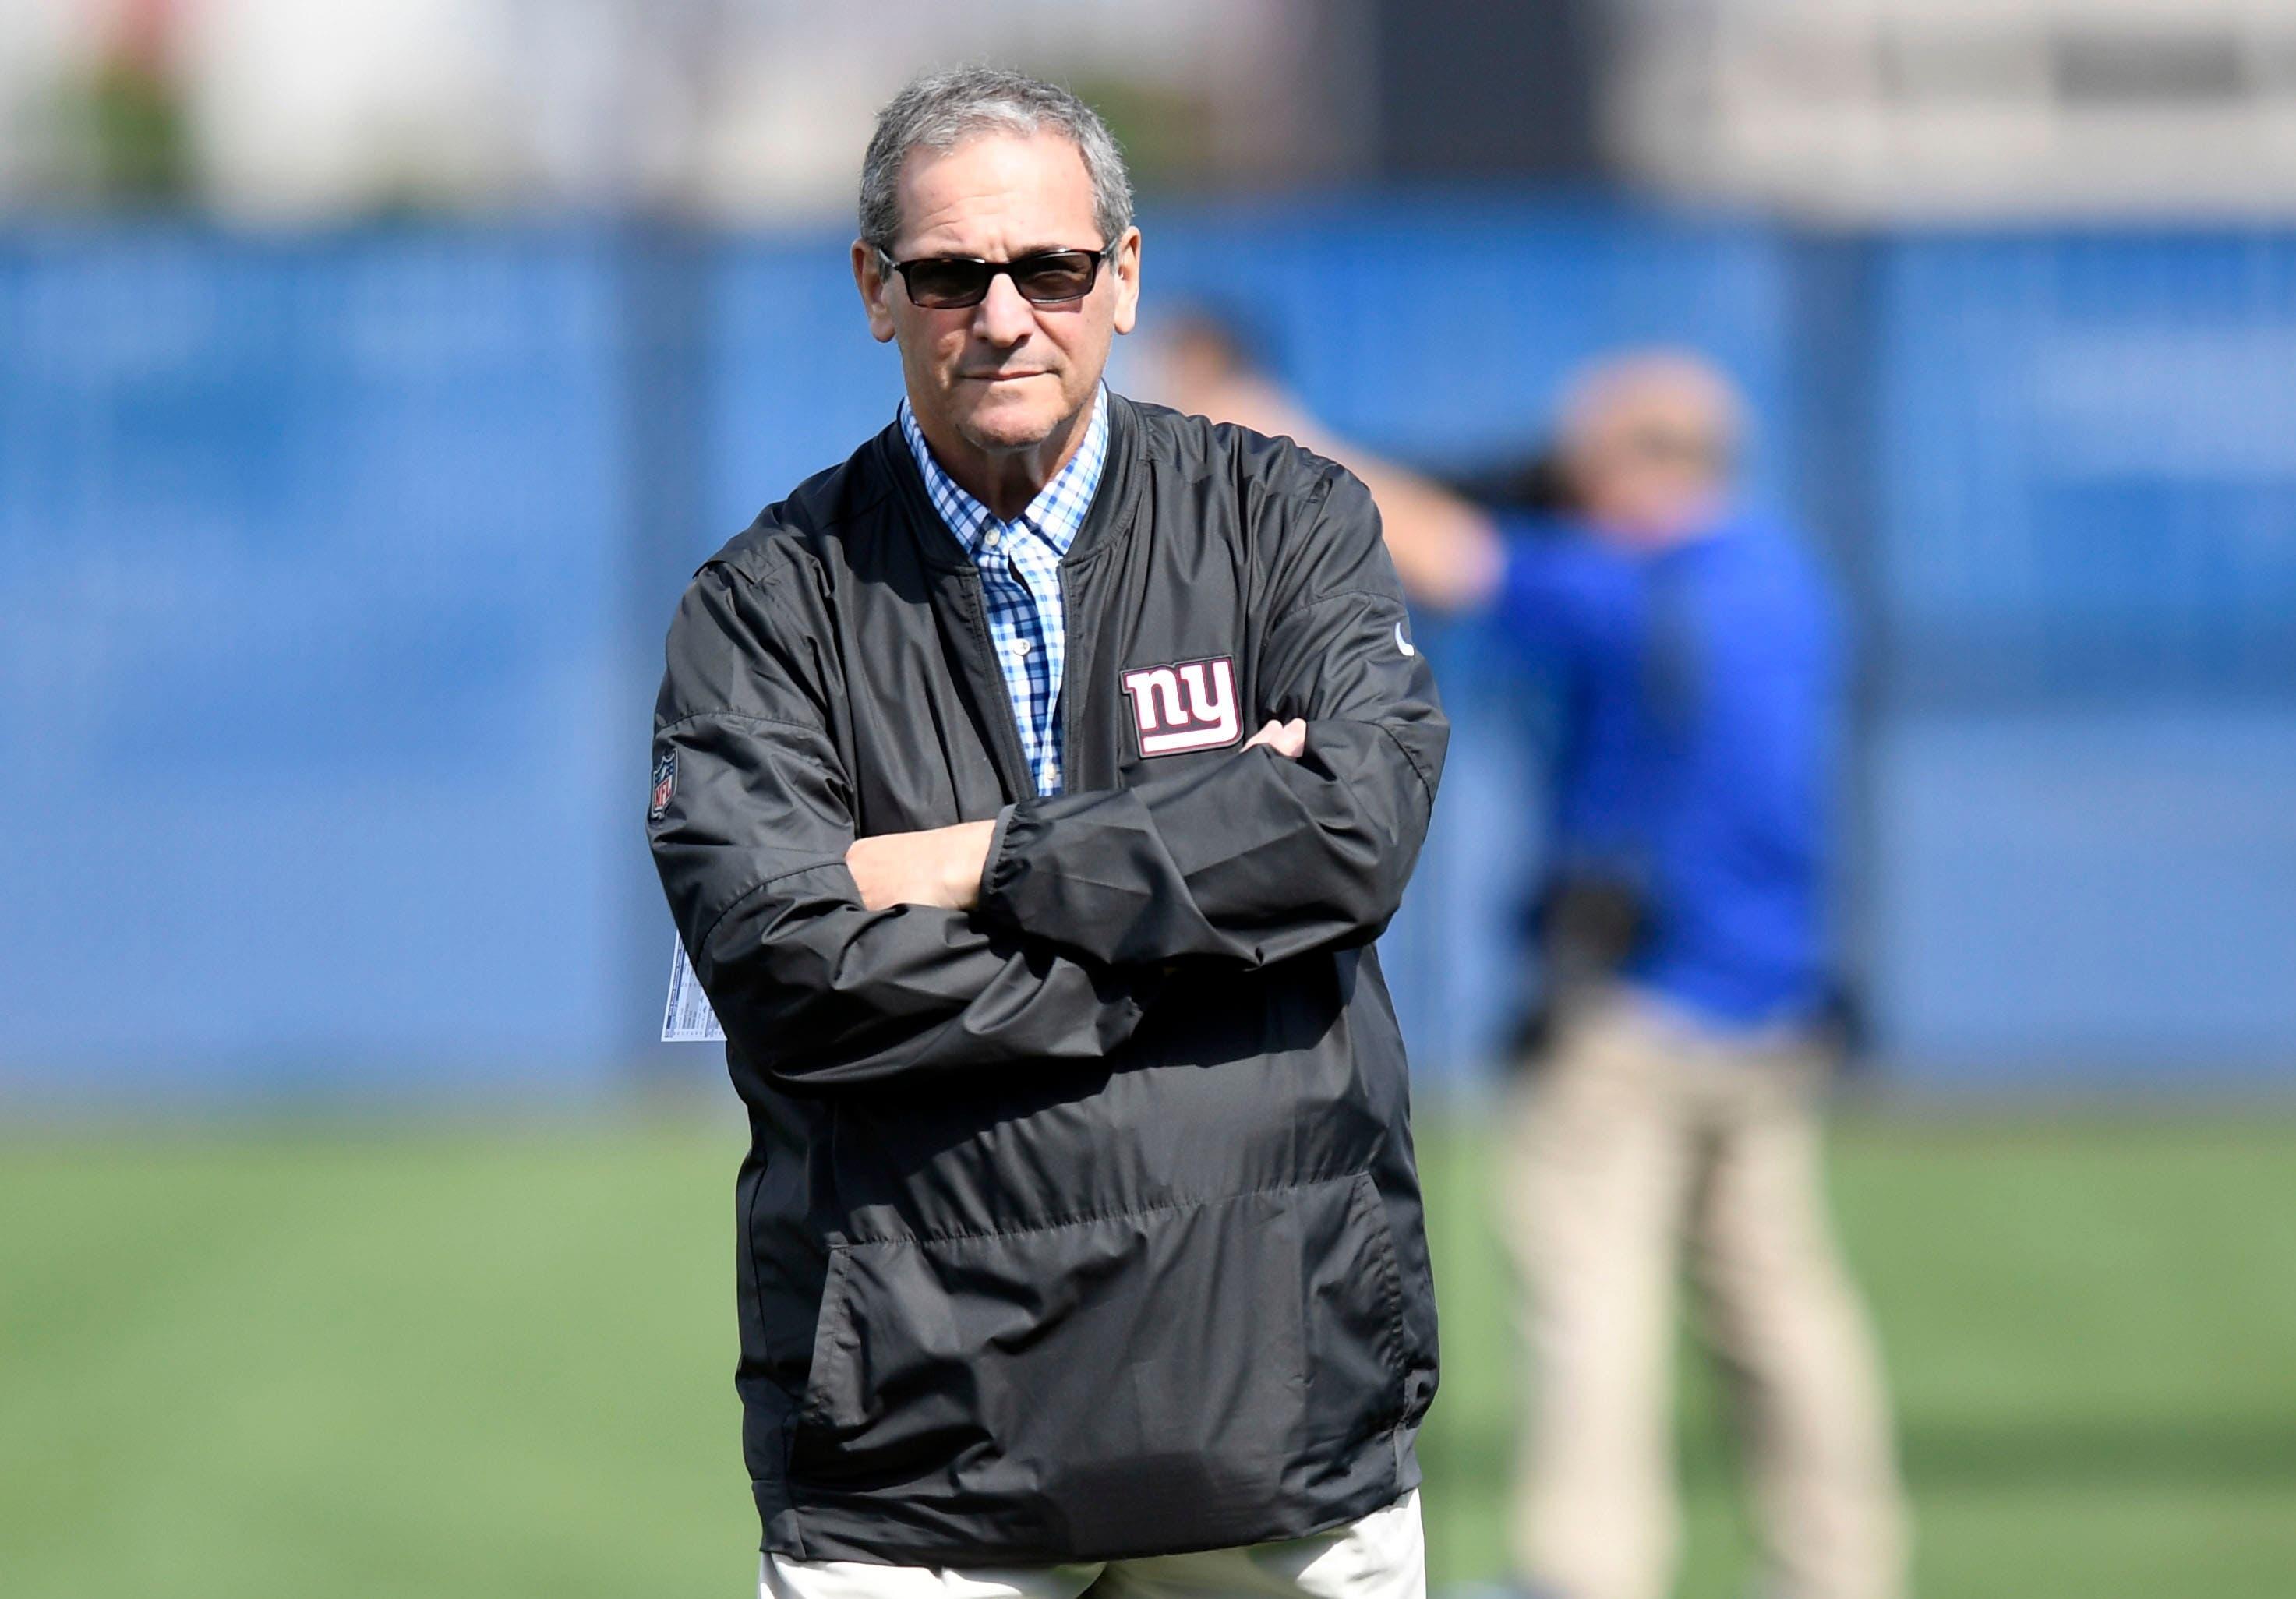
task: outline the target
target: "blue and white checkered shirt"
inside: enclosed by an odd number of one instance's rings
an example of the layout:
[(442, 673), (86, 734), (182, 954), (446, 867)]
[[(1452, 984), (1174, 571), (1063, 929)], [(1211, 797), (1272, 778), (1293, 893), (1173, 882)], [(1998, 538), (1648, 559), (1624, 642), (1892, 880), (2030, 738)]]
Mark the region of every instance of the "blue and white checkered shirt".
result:
[(935, 460), (906, 399), (899, 406), (899, 423), (938, 512), (972, 560), (981, 579), (990, 631), (1038, 795), (1062, 792), (1062, 741), (1058, 710), (1065, 663), (1064, 610), (1057, 568), (1083, 527), (1100, 482), (1107, 455), (1109, 429), (1104, 386), (1096, 393), (1085, 439), (1071, 458), (1013, 521), (1005, 522), (952, 480)]

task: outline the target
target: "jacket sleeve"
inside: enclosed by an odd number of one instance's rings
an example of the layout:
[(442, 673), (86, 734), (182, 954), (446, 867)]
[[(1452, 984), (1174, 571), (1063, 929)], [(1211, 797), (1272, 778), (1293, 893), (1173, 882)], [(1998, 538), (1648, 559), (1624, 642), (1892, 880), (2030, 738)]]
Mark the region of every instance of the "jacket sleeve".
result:
[(684, 945), (731, 1043), (775, 1086), (799, 1093), (983, 1067), (1103, 1056), (1132, 1033), (1159, 973), (1116, 972), (954, 913), (916, 906), (867, 911), (843, 857), (855, 835), (852, 791), (830, 734), (819, 629), (777, 599), (770, 583), (713, 565), (690, 586), (668, 639), (668, 668), (654, 717), (655, 801), (648, 815), (650, 846)]
[(1005, 811), (984, 871), (980, 914), (991, 925), (1026, 931), (1088, 959), (1131, 967), (1199, 956), (1258, 967), (1320, 947), (1369, 942), (1396, 912), (1427, 828), (1449, 734), (1427, 662), (1408, 642), (1408, 617), (1368, 493), (1353, 476), (1332, 468), (1302, 546), (1283, 557), (1257, 662), (1257, 717), (1307, 720), (1305, 754), (1293, 759), (1259, 746), (1126, 788), (1023, 800)]

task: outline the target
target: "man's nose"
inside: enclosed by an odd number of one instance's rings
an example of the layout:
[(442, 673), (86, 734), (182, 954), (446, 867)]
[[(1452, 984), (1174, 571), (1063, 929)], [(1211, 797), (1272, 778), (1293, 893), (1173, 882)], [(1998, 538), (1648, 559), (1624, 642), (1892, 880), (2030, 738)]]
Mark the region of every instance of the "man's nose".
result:
[(974, 324), (975, 332), (982, 338), (1003, 347), (1016, 344), (1036, 328), (1035, 309), (1018, 290), (1008, 273), (992, 275), (985, 297), (977, 309)]

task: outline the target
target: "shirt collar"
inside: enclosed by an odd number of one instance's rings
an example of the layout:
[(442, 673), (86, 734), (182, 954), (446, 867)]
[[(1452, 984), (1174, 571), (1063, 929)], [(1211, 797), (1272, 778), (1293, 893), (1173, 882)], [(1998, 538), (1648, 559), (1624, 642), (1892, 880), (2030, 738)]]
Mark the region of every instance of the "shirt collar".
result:
[(933, 455), (906, 397), (900, 403), (898, 421), (925, 483), (930, 498), (948, 529), (971, 553), (978, 554), (980, 538), (992, 529), (1026, 527), (1063, 557), (1083, 528), (1097, 490), (1106, 461), (1110, 431), (1105, 383), (1097, 386), (1085, 439), (1069, 461), (1011, 523), (1004, 523), (946, 472)]

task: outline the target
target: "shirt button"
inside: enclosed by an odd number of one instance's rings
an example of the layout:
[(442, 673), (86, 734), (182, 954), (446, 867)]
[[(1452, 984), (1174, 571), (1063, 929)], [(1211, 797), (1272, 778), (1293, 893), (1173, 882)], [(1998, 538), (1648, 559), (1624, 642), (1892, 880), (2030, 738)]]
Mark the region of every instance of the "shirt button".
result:
[(1031, 642), (1024, 638), (1016, 641), (1013, 646), (1014, 653), (1018, 656), (1026, 657), (1031, 651)]
[(984, 532), (981, 541), (984, 549), (993, 552), (1000, 547), (1003, 537), (997, 529), (992, 528)]

